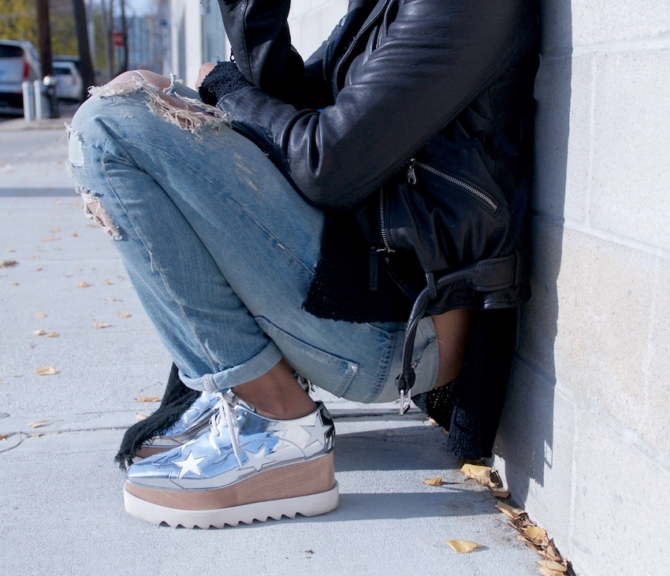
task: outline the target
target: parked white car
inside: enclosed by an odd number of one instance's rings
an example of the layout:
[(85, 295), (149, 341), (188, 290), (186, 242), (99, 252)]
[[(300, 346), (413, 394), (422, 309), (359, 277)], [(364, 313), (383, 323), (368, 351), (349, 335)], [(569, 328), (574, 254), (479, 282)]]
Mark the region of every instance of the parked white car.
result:
[(63, 61), (53, 61), (53, 69), (57, 82), (57, 95), (59, 99), (78, 102), (82, 100), (83, 86), (83, 80), (76, 66), (73, 62)]
[(41, 77), (41, 68), (38, 54), (31, 43), (26, 41), (18, 41), (0, 40), (0, 112), (5, 112), (23, 114), (22, 82), (27, 81), (33, 81)]

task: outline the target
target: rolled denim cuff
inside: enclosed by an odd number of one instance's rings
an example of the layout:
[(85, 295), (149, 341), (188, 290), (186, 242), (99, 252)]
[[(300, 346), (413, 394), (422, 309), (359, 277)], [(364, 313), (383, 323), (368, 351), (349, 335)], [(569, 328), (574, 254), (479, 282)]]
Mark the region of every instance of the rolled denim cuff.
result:
[(267, 344), (258, 354), (241, 364), (213, 374), (208, 374), (195, 378), (186, 377), (180, 369), (179, 376), (182, 382), (191, 389), (203, 391), (215, 392), (248, 382), (265, 374), (277, 364), (282, 358), (282, 353), (271, 339)]

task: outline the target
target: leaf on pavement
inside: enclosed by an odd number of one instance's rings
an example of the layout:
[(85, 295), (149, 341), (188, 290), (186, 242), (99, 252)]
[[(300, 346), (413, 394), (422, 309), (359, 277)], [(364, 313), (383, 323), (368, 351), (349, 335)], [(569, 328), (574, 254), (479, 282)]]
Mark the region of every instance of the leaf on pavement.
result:
[(36, 329), (33, 333), (34, 336), (43, 336), (47, 334), (47, 332), (41, 329), (37, 330)]
[(539, 561), (540, 568), (544, 568), (548, 570), (552, 571), (558, 574), (562, 574), (567, 572), (567, 566), (558, 562), (549, 560)]
[(79, 288), (86, 288), (91, 286), (90, 284), (85, 281), (82, 281), (77, 284), (78, 289)]
[(0, 263), (0, 268), (7, 268), (15, 266), (19, 263), (18, 262), (14, 260), (5, 260)]
[(540, 576), (562, 576), (566, 573), (562, 571), (553, 570), (542, 566), (539, 568), (539, 572)]
[(73, 232), (71, 236), (74, 238), (78, 237), (79, 235), (75, 232), (74, 234)]
[(499, 510), (510, 518), (515, 519), (524, 514), (524, 510), (511, 506), (503, 502), (497, 502), (495, 506)]
[(3, 440), (9, 437), (11, 435), (7, 434), (0, 434), (0, 440)]
[(11, 282), (11, 285), (14, 286), (19, 286), (19, 283), (14, 281), (15, 282)]
[(114, 284), (110, 281), (106, 279), (104, 280), (103, 281), (103, 285), (108, 286), (110, 286)]
[(52, 237), (49, 237), (41, 239), (41, 242), (47, 243), (56, 241), (60, 240), (60, 237), (54, 236), (50, 236)]
[(102, 329), (106, 328), (110, 326), (108, 323), (100, 322), (98, 322), (95, 318), (91, 321), (93, 321), (93, 325), (95, 329)]
[(50, 230), (51, 233), (56, 233), (61, 232), (61, 228), (58, 226), (55, 227), (51, 229)]
[(125, 312), (121, 312), (117, 315), (121, 318), (126, 319), (131, 317), (132, 315), (131, 313)]
[(47, 317), (47, 315), (41, 312), (38, 312), (36, 315), (36, 317), (42, 319)]
[(468, 553), (483, 546), (475, 542), (464, 540), (457, 540), (446, 540), (446, 543), (456, 552), (460, 554)]
[(492, 493), (494, 497), (504, 499), (508, 498), (510, 496), (510, 492), (505, 490), (493, 490)]
[(443, 482), (443, 481), (442, 477), (436, 477), (434, 478), (428, 478), (424, 480), (423, 479), (423, 484), (425, 484), (431, 486), (441, 486)]
[(60, 334), (56, 332), (52, 332), (47, 334), (46, 333), (47, 338), (56, 338), (60, 336)]
[(141, 396), (136, 398), (136, 401), (139, 402), (147, 403), (154, 402), (158, 402), (160, 401), (160, 397), (154, 396)]
[(524, 535), (528, 538), (534, 543), (540, 545), (546, 545), (548, 542), (546, 530), (537, 526), (529, 526), (523, 530)]
[(40, 428), (51, 424), (51, 421), (43, 420), (44, 421), (33, 422), (28, 424), (28, 427), (31, 428), (35, 429), (36, 428)]
[(57, 371), (52, 367), (41, 367), (43, 368), (39, 368), (35, 369), (35, 373), (38, 375), (42, 376), (49, 375), (53, 375), (57, 374)]
[(143, 414), (137, 413), (135, 415), (136, 419), (142, 421), (140, 420), (145, 420), (148, 416)]

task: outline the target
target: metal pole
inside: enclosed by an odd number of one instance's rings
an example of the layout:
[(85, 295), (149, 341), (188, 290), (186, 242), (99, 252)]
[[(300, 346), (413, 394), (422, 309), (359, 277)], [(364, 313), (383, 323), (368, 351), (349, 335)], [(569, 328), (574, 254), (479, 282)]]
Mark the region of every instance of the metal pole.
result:
[(31, 122), (35, 120), (34, 111), (34, 88), (33, 83), (27, 81), (22, 82), (24, 118), (26, 122)]

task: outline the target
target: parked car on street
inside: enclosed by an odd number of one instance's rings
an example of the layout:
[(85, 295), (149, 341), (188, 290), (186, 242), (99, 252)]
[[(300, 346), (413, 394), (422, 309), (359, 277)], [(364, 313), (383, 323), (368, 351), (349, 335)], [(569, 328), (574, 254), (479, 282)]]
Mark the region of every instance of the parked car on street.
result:
[(22, 82), (31, 81), (41, 78), (41, 70), (39, 56), (31, 43), (26, 41), (20, 41), (0, 40), (0, 112), (23, 114)]
[(83, 94), (83, 81), (75, 63), (68, 61), (53, 61), (53, 69), (57, 84), (57, 94), (58, 98), (67, 101), (81, 102)]

